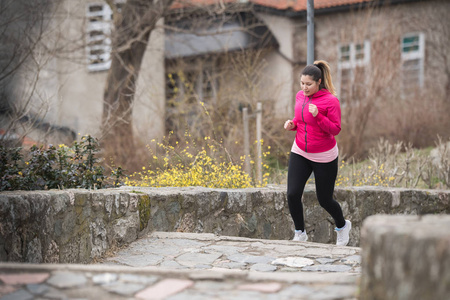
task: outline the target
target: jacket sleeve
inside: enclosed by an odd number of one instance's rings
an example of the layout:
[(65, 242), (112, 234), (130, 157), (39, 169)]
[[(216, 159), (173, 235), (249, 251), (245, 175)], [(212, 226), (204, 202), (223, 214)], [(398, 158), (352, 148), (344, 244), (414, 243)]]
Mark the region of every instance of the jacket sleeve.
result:
[(341, 130), (341, 111), (339, 101), (336, 99), (331, 106), (328, 107), (327, 114), (326, 116), (322, 114), (321, 115), (320, 111), (316, 117), (318, 126), (324, 131), (334, 136), (338, 135)]
[(290, 130), (292, 131), (296, 131), (297, 129), (297, 120), (295, 116), (292, 120), (293, 124), (294, 122), (295, 127), (292, 129)]

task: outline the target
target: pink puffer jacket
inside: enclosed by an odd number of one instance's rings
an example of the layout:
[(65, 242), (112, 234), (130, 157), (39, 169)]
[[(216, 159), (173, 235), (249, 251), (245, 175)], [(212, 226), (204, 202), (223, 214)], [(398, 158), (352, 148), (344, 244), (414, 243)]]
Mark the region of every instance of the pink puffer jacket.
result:
[[(296, 96), (295, 115), (293, 122), (296, 126), (293, 130), (297, 131), (295, 140), (299, 148), (306, 152), (313, 153), (318, 153), (327, 151), (331, 149), (337, 144), (334, 136), (338, 135), (341, 129), (341, 113), (339, 100), (326, 89), (321, 89), (311, 97), (306, 97), (302, 91), (299, 91)], [(317, 106), (319, 112), (315, 118), (309, 111), (309, 103)]]

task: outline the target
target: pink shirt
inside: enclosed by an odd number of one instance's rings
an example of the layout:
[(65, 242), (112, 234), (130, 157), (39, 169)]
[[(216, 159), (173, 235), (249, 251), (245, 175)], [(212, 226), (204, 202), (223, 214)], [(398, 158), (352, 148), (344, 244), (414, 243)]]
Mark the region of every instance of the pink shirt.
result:
[(299, 148), (295, 140), (292, 146), (291, 151), (292, 152), (299, 155), (300, 155), (309, 160), (312, 161), (320, 163), (326, 163), (330, 162), (334, 160), (338, 157), (338, 149), (337, 144), (331, 149), (327, 151), (318, 153), (311, 153), (305, 152)]

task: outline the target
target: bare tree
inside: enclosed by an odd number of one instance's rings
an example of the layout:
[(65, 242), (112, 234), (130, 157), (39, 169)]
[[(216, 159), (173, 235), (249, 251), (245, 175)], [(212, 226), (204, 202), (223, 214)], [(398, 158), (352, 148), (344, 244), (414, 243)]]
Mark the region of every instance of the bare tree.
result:
[(104, 105), (102, 121), (103, 141), (109, 155), (115, 158), (116, 162), (120, 164), (125, 163), (132, 153), (134, 144), (132, 128), (132, 113), (135, 88), (141, 65), (151, 32), (155, 29), (156, 23), (165, 15), (174, 0), (151, 1), (147, 0), (127, 0), (120, 13), (114, 0), (107, 0), (113, 12), (114, 20), (114, 30), (112, 40), (112, 60), (107, 79), (104, 95)]
[[(48, 0), (29, 1), (23, 0), (0, 0), (0, 114), (2, 121), (0, 125), (6, 129), (5, 136), (13, 134), (15, 129), (24, 123), (30, 121), (31, 98), (35, 91), (36, 86), (39, 67), (42, 61), (40, 57), (36, 57), (36, 49), (42, 46), (42, 40), (48, 21), (47, 17), (53, 6), (52, 2)], [(25, 76), (27, 67), (34, 69), (29, 80), (30, 84), (27, 92), (17, 93), (15, 87), (20, 80)], [(21, 136), (25, 135), (26, 131), (22, 131)], [(22, 137), (18, 136), (19, 141)]]
[[(60, 5), (59, 1), (47, 0), (28, 1), (24, 0), (0, 0), (0, 127), (4, 130), (2, 139), (9, 139), (14, 138), (16, 144), (20, 144), (26, 136), (33, 135), (37, 142), (52, 142), (47, 138), (58, 136), (58, 142), (72, 142), (75, 138), (75, 132), (68, 127), (56, 125), (45, 118), (51, 109), (51, 98), (56, 92), (57, 85), (55, 85), (48, 67), (56, 56), (62, 57), (67, 49), (67, 43), (59, 44), (63, 35), (59, 26), (63, 20), (57, 14)], [(51, 89), (44, 89), (51, 86)]]

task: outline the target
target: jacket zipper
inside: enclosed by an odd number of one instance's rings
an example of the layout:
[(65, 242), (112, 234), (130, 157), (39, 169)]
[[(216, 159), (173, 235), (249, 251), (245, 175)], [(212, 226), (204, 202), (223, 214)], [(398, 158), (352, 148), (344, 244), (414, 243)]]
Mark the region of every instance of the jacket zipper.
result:
[(304, 115), (303, 112), (306, 105), (310, 102), (311, 102), (312, 98), (312, 95), (308, 100), (307, 102), (306, 100), (306, 96), (305, 94), (304, 104), (303, 102), (302, 109), (302, 120), (305, 124), (305, 152), (307, 152), (307, 125), (304, 119)]

